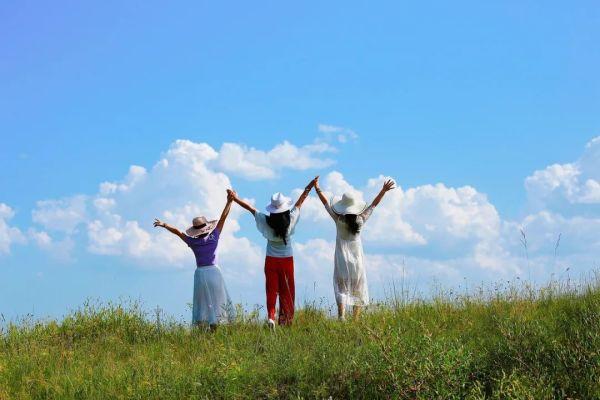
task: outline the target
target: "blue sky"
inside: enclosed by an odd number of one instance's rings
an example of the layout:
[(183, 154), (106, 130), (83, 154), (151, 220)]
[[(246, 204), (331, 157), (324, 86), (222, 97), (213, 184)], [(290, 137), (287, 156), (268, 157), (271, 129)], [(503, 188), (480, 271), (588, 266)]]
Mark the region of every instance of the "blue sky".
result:
[[(445, 282), (444, 267), (475, 281), (498, 276), (481, 258), (480, 249), (499, 243), (493, 255), (506, 257), (505, 275), (521, 274), (511, 231), (529, 224), (545, 244), (560, 231), (587, 232), (588, 248), (565, 247), (564, 263), (579, 262), (580, 269), (591, 269), (598, 260), (597, 232), (600, 209), (594, 193), (596, 144), (585, 146), (600, 134), (600, 9), (591, 0), (567, 5), (561, 2), (465, 2), (424, 4), (336, 2), (305, 2), (301, 4), (222, 2), (121, 3), (24, 2), (0, 5), (0, 139), (0, 202), (11, 209), (2, 218), (7, 250), (0, 253), (0, 312), (10, 316), (33, 312), (37, 315), (60, 315), (89, 297), (108, 299), (134, 297), (182, 316), (189, 296), (191, 256), (148, 264), (121, 247), (91, 251), (90, 224), (105, 217), (87, 215), (69, 230), (58, 230), (33, 218), (41, 200), (64, 200), (80, 195), (98, 199), (100, 182), (123, 182), (132, 164), (149, 171), (181, 139), (208, 144), (219, 153), (223, 143), (236, 143), (247, 156), (249, 147), (267, 152), (286, 140), (295, 148), (324, 142), (336, 152), (317, 153), (306, 150), (309, 162), (330, 158), (335, 163), (319, 168), (279, 166), (262, 157), (261, 166), (276, 170), (275, 177), (247, 179), (249, 173), (210, 161), (211, 172), (224, 174), (240, 192), (262, 204), (272, 191), (300, 188), (316, 173), (329, 178), (330, 190), (343, 186), (335, 171), (358, 190), (370, 194), (367, 181), (382, 175), (395, 177), (405, 194), (415, 188), (415, 205), (437, 198), (434, 208), (458, 201), (470, 211), (471, 197), (449, 200), (439, 187), (433, 195), (423, 188), (440, 183), (450, 190), (468, 186), (487, 199), (474, 201), (487, 217), (491, 206), (499, 216), (479, 225), (480, 214), (446, 215), (455, 224), (447, 241), (434, 236), (424, 217), (432, 208), (403, 208), (409, 197), (394, 198), (401, 224), (375, 225), (364, 246), (376, 262), (393, 267), (374, 269), (375, 282), (398, 270), (397, 259), (414, 259), (411, 279), (425, 286), (433, 275)], [(327, 249), (332, 233), (315, 211), (303, 220), (306, 230), (297, 236), (306, 253), (323, 249), (323, 275), (305, 273), (305, 283), (324, 280), (317, 295), (330, 296)], [(118, 197), (119, 216), (154, 234), (145, 218), (164, 209), (136, 204), (165, 194), (148, 182), (140, 194)], [(250, 286), (242, 285), (243, 275), (229, 276), (235, 299), (250, 303), (262, 301), (262, 277), (256, 273)], [(246, 214), (238, 214), (240, 229), (231, 233), (238, 241), (246, 237), (261, 250), (263, 245)], [(319, 124), (341, 127), (358, 135), (343, 143), (318, 129)], [(541, 279), (554, 271), (541, 254), (536, 272)], [(381, 243), (378, 229), (396, 231), (397, 243)], [(64, 239), (71, 242), (67, 255), (56, 256), (55, 244)], [(33, 237), (44, 231), (54, 244), (44, 249)], [(213, 195), (206, 195), (197, 202), (212, 211)], [(173, 208), (191, 200), (173, 197)], [(315, 236), (311, 224), (324, 227)], [(231, 258), (237, 272), (244, 268)], [(496, 232), (493, 240), (482, 232)]]

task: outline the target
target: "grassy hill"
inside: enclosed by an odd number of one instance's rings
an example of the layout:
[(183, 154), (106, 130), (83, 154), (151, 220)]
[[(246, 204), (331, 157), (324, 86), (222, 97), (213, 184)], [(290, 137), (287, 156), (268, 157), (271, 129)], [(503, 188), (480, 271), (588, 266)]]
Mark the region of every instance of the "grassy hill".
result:
[(294, 326), (269, 333), (256, 315), (242, 315), (236, 324), (221, 328), (215, 333), (192, 330), (183, 323), (145, 315), (137, 305), (85, 306), (60, 321), (23, 321), (3, 328), (0, 345), (0, 399), (51, 398), (168, 399), (313, 398), (491, 399), (600, 398), (600, 291), (595, 284), (578, 289), (555, 285), (541, 289), (494, 289), (471, 296), (443, 295), (428, 301), (394, 301), (374, 307), (358, 321), (339, 322), (315, 307), (306, 306), (299, 311)]

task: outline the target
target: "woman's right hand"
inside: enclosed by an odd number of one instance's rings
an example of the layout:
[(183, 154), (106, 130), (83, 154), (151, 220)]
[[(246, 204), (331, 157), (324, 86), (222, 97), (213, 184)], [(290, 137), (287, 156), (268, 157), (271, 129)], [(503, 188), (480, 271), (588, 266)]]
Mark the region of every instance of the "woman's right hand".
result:
[(155, 218), (153, 225), (155, 227), (163, 227), (163, 229), (166, 225), (166, 224), (158, 219)]

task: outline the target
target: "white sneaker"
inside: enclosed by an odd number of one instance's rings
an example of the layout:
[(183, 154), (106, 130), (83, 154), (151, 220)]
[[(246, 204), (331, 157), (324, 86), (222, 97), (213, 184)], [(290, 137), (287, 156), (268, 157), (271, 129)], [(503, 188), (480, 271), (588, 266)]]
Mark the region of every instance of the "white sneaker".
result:
[(276, 325), (274, 320), (272, 319), (268, 319), (267, 324), (270, 330), (274, 332), (275, 330)]

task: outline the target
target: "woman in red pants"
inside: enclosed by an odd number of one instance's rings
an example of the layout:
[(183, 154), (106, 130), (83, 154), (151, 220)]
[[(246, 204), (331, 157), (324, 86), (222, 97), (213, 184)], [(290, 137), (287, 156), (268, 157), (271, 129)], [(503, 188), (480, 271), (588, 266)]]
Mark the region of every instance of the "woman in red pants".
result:
[(294, 314), (295, 291), (293, 254), (291, 240), (300, 215), (300, 209), (315, 183), (316, 177), (307, 186), (293, 207), (291, 200), (280, 193), (274, 193), (269, 204), (266, 208), (270, 215), (263, 214), (251, 205), (238, 197), (235, 192), (231, 192), (234, 201), (254, 215), (257, 228), (267, 240), (265, 267), (268, 324), (271, 329), (275, 329), (275, 305), (279, 295), (279, 313), (278, 324), (283, 325), (291, 325)]

